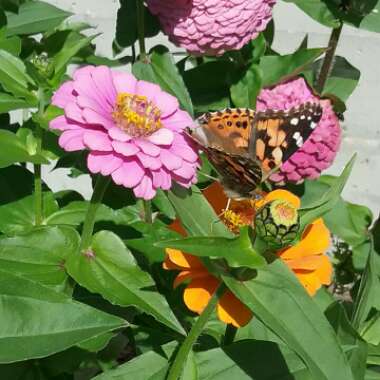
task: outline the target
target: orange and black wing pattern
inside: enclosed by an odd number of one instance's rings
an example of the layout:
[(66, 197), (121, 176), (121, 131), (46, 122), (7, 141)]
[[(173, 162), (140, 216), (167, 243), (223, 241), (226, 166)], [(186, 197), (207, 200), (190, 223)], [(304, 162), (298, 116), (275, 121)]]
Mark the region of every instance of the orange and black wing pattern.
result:
[(321, 119), (322, 114), (322, 110), (321, 106), (315, 103), (303, 103), (300, 107), (291, 109), (287, 111), (266, 111), (262, 113), (257, 113), (255, 119), (255, 139), (250, 142), (254, 145), (254, 149), (257, 160), (262, 163), (262, 168), (264, 173), (269, 173), (280, 166), (285, 162), (300, 148), (309, 137)]
[(199, 126), (187, 132), (205, 153), (209, 160), (221, 177), (221, 182), (230, 198), (249, 198), (254, 196), (256, 188), (276, 169), (292, 156), (304, 143), (310, 135), (320, 120), (322, 113), (321, 107), (314, 103), (304, 103), (299, 107), (284, 111), (270, 110), (256, 113), (249, 109), (228, 109), (203, 115), (198, 120)]

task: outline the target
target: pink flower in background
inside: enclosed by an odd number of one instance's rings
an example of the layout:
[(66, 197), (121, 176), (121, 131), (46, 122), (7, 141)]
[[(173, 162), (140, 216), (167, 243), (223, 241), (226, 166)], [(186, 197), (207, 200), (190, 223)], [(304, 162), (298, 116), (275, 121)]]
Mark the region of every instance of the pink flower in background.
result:
[(281, 167), (279, 171), (270, 177), (271, 181), (280, 183), (287, 182), (301, 183), (304, 179), (315, 179), (319, 177), (322, 171), (328, 168), (333, 162), (340, 145), (341, 139), (341, 130), (338, 119), (329, 100), (321, 100), (313, 94), (303, 78), (298, 78), (268, 89), (263, 89), (260, 93), (257, 100), (257, 110), (262, 111), (268, 109), (273, 109), (286, 110), (308, 101), (319, 101), (323, 109), (323, 115), (318, 125), (314, 130), (309, 138), (299, 150), (286, 162)]
[(154, 197), (157, 189), (169, 190), (173, 180), (185, 187), (189, 187), (196, 182), (196, 170), (198, 166), (198, 156), (182, 132), (184, 128), (193, 126), (193, 121), (188, 113), (179, 109), (179, 104), (176, 98), (161, 90), (158, 85), (143, 81), (139, 81), (131, 74), (111, 70), (105, 66), (86, 66), (75, 71), (72, 81), (65, 82), (53, 95), (52, 104), (64, 109), (64, 116), (60, 116), (51, 121), (50, 128), (57, 129), (63, 132), (59, 139), (60, 146), (67, 151), (89, 150), (87, 164), (90, 172), (106, 176), (110, 175), (115, 183), (133, 189), (135, 196), (147, 200)]
[(261, 31), (265, 30), (267, 24), (272, 18), (272, 8), (277, 0), (147, 0), (146, 2), (151, 12), (159, 17), (163, 29), (173, 43), (184, 48), (189, 52), (195, 55), (221, 55), (226, 51), (239, 49), (257, 36)]

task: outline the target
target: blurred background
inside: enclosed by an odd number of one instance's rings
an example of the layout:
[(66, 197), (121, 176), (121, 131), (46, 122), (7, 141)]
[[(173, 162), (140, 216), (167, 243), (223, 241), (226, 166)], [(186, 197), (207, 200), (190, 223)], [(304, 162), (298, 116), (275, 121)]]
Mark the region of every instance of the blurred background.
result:
[[(348, 101), (345, 119), (342, 123), (343, 133), (342, 147), (333, 166), (326, 172), (337, 176), (354, 152), (358, 152), (358, 157), (355, 167), (343, 194), (347, 200), (370, 207), (376, 217), (380, 211), (380, 76), (380, 34), (373, 33), (345, 26), (337, 50), (337, 55), (342, 55), (362, 73), (358, 86)], [(276, 32), (273, 48), (281, 53), (292, 53), (300, 44), (308, 33), (309, 47), (322, 47), (327, 46), (330, 33), (330, 29), (323, 26), (313, 20), (300, 11), (295, 5), (279, 1), (274, 10), (274, 20), (276, 27)], [(98, 55), (112, 57), (112, 42), (115, 34), (116, 16), (119, 5), (119, 0), (96, 1), (92, 0), (45, 0), (47, 2), (74, 13), (73, 20), (87, 22), (95, 28), (95, 32), (102, 33), (95, 41)], [(74, 188), (88, 198), (91, 192), (90, 176), (82, 176), (76, 179), (72, 179), (64, 175), (64, 169), (60, 169), (53, 172), (47, 167), (42, 177), (54, 191), (66, 188)], [(147, 49), (159, 43), (168, 44), (167, 38), (163, 35), (147, 40)], [(123, 55), (130, 54), (127, 48)], [(181, 51), (173, 46), (173, 51)]]

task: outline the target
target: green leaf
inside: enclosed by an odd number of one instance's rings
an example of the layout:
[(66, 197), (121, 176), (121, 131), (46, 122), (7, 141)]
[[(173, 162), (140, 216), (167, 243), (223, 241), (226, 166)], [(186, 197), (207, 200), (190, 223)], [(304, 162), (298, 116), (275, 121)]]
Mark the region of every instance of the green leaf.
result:
[(348, 243), (349, 245), (354, 246), (358, 245), (369, 239), (368, 229), (372, 222), (373, 217), (371, 210), (364, 206), (354, 204), (347, 202), (340, 198), (334, 207), (335, 208), (324, 215), (324, 220), (329, 229), (332, 233)]
[(338, 337), (338, 339), (342, 347), (350, 347), (346, 351), (346, 355), (350, 364), (354, 378), (357, 380), (363, 379), (366, 368), (367, 350), (367, 345), (350, 323), (346, 312), (342, 304), (335, 302), (327, 309), (325, 313), (330, 323), (333, 327)]
[(240, 267), (244, 266), (255, 269), (264, 266), (267, 260), (253, 249), (249, 233), (248, 226), (240, 230), (239, 236), (231, 239), (222, 237), (192, 237), (181, 239), (165, 241), (156, 243), (156, 246), (167, 248), (172, 248), (179, 249), (197, 256), (203, 257), (220, 258), (225, 258), (231, 267)]
[[(8, 235), (18, 234), (30, 231), (35, 227), (35, 209), (34, 203), (35, 197), (32, 195), (16, 201), (5, 204), (0, 207), (0, 231)], [(43, 204), (44, 212), (46, 216), (50, 213), (55, 211), (59, 208), (55, 201), (52, 193), (43, 193)]]
[(313, 221), (332, 209), (340, 199), (340, 195), (348, 179), (353, 167), (356, 157), (356, 153), (350, 160), (345, 167), (340, 176), (336, 178), (334, 182), (328, 190), (319, 197), (315, 202), (310, 204), (305, 208), (300, 209), (299, 215), (300, 215), (301, 226), (300, 230), (303, 231), (304, 228)]
[(167, 225), (159, 224), (157, 222), (147, 225), (146, 223), (142, 223), (138, 225), (134, 224), (132, 227), (142, 233), (142, 238), (130, 239), (125, 240), (125, 244), (130, 248), (142, 254), (147, 258), (150, 263), (160, 263), (164, 260), (166, 255), (164, 249), (156, 247), (155, 244), (160, 241), (178, 238), (178, 234), (167, 227)]
[(8, 167), (0, 169), (0, 203), (1, 205), (18, 200), (27, 196), (33, 192), (34, 186), (33, 175), (30, 171), (25, 168), (20, 166), (13, 165)]
[(352, 259), (355, 268), (359, 270), (363, 270), (366, 264), (369, 250), (370, 250), (370, 238), (368, 230), (373, 218), (371, 210), (364, 206), (357, 205), (344, 201), (341, 197), (332, 209), (323, 216), (325, 222), (329, 230), (352, 247), (353, 255)]
[(342, 350), (338, 344), (337, 339), (330, 325), (318, 307), (308, 295), (295, 277), (282, 261), (278, 260), (262, 269), (257, 269), (257, 276), (250, 281), (240, 282), (229, 277), (223, 276), (225, 283), (236, 296), (251, 309), (258, 318), (284, 341), (290, 349), (294, 350), (306, 364), (313, 378), (320, 380), (352, 380), (353, 376), (347, 361)]
[(232, 237), (234, 236), (218, 218), (211, 206), (198, 188), (194, 186), (189, 190), (179, 186), (175, 186), (168, 193), (168, 197), (176, 211), (179, 218), (182, 224), (190, 236), (207, 236), (211, 235), (216, 236)]
[(28, 1), (20, 6), (18, 13), (7, 13), (8, 24), (7, 27), (7, 33), (9, 36), (14, 35), (35, 34), (45, 32), (56, 27), (64, 20), (72, 14), (59, 8), (58, 8), (46, 2), (38, 1)]
[[(89, 205), (89, 202), (85, 201), (74, 201), (51, 214), (45, 219), (45, 223), (51, 225), (58, 225), (62, 224), (73, 225), (79, 225), (84, 222)], [(138, 208), (130, 206), (115, 210), (105, 205), (101, 204), (96, 214), (95, 221), (108, 221), (118, 225), (129, 225), (141, 220)]]
[(174, 61), (172, 54), (160, 46), (153, 51), (150, 56), (150, 63), (145, 63), (139, 62), (133, 65), (132, 69), (135, 76), (139, 79), (145, 80), (156, 83), (164, 90), (168, 92), (177, 98), (181, 107), (185, 110), (193, 117), (194, 112), (190, 96), (183, 79)]
[(108, 332), (104, 334), (94, 337), (96, 338), (91, 338), (78, 344), (78, 348), (79, 347), (84, 350), (92, 352), (97, 352), (105, 348), (109, 342), (115, 335), (116, 334), (112, 332)]
[(361, 29), (365, 29), (373, 32), (377, 32), (380, 33), (380, 1), (378, 1), (376, 5), (369, 14), (364, 17), (361, 21), (359, 26)]
[(0, 158), (0, 169), (11, 165), (14, 163), (22, 162), (45, 163), (49, 163), (43, 156), (37, 155), (30, 155), (26, 147), (21, 140), (13, 133), (9, 131), (5, 130), (0, 130), (0, 149), (1, 153)]
[(150, 351), (143, 354), (114, 369), (95, 377), (93, 380), (128, 380), (132, 379), (145, 380), (165, 380), (168, 367), (168, 361), (177, 343), (170, 343), (164, 346), (165, 350), (160, 349), (160, 354), (154, 351)]
[(369, 320), (365, 322), (361, 330), (361, 334), (363, 338), (364, 339), (369, 343), (373, 345), (378, 346), (380, 343), (380, 313), (378, 310), (375, 315)]
[(0, 299), (2, 306), (0, 336), (0, 363), (7, 363), (35, 358), (44, 357), (63, 350), (84, 341), (121, 327), (125, 326), (126, 322), (119, 318), (105, 313), (83, 304), (73, 301), (62, 293), (59, 293), (30, 280), (7, 272), (0, 271)]
[(16, 56), (20, 55), (21, 51), (21, 39), (17, 36), (10, 37), (8, 38), (4, 35), (2, 36), (0, 31), (0, 50), (4, 50)]
[(361, 279), (359, 290), (355, 298), (352, 322), (353, 326), (357, 329), (361, 327), (367, 318), (372, 308), (380, 310), (380, 303), (377, 295), (380, 293), (380, 284), (378, 268), (379, 268), (378, 262), (379, 260), (378, 255), (373, 248), (373, 243), (372, 243), (365, 270)]
[[(343, 57), (335, 56), (331, 71), (324, 87), (323, 92), (325, 94), (332, 94), (340, 99), (344, 102), (346, 102), (357, 86), (360, 79), (360, 71), (352, 65)], [(323, 60), (318, 60), (313, 64), (311, 70), (304, 71), (304, 74), (312, 86), (316, 84)]]
[(130, 252), (119, 237), (111, 232), (105, 231), (101, 231), (94, 235), (91, 246), (90, 251), (84, 255), (74, 254), (69, 256), (66, 263), (66, 267), (70, 275), (80, 284), (92, 292), (101, 294), (106, 299), (112, 303), (123, 306), (128, 306), (133, 305), (145, 312), (155, 317), (156, 319), (174, 330), (183, 334), (183, 329), (176, 319), (169, 307), (165, 298), (158, 293), (150, 276), (141, 270)]
[(229, 92), (230, 86), (233, 83), (232, 78), (236, 78), (237, 69), (233, 62), (223, 60), (207, 62), (184, 72), (184, 79), (191, 96), (196, 112), (207, 112), (211, 110), (219, 110), (230, 106), (230, 90)]
[(256, 99), (261, 89), (262, 81), (261, 71), (257, 65), (251, 65), (243, 77), (236, 83), (232, 85), (230, 89), (232, 101), (236, 107), (247, 108), (255, 108), (256, 104)]
[(198, 371), (197, 364), (195, 360), (195, 355), (193, 351), (190, 351), (187, 357), (187, 359), (184, 365), (180, 380), (197, 380), (199, 379), (198, 375)]
[(168, 198), (166, 194), (163, 190), (159, 189), (158, 189), (155, 197), (152, 202), (156, 206), (158, 210), (164, 214), (166, 216), (173, 220), (175, 219), (175, 211)]
[(293, 351), (283, 345), (279, 345), (271, 342), (256, 340), (246, 340), (234, 343), (222, 349), (216, 348), (196, 354), (196, 361), (198, 365), (198, 380), (229, 380), (233, 379), (246, 380), (267, 380), (271, 379), (276, 380), (312, 380), (312, 379), (304, 364)]
[(340, 24), (339, 20), (329, 8), (326, 3), (326, 1), (320, 0), (283, 0), (290, 3), (294, 3), (296, 5), (307, 14), (315, 20), (328, 27), (333, 28), (337, 28)]
[(26, 101), (5, 93), (0, 93), (0, 114), (2, 113), (6, 113), (12, 110), (30, 108), (30, 103), (26, 102)]
[(96, 37), (96, 35), (92, 36), (86, 37), (76, 32), (71, 32), (67, 38), (62, 48), (55, 56), (53, 60), (54, 67), (56, 74), (63, 70), (73, 57), (82, 49), (90, 44), (92, 40)]
[[(137, 23), (137, 17), (136, 0), (120, 0), (120, 7), (117, 14), (116, 29), (115, 42), (116, 48), (123, 48), (128, 47), (134, 44), (138, 38)], [(152, 16), (147, 7), (144, 7), (144, 33), (145, 37), (152, 37), (159, 33), (160, 27), (157, 18)]]
[(380, 380), (380, 372), (374, 369), (367, 369), (366, 372), (365, 376), (365, 380)]
[(35, 100), (35, 96), (31, 94), (29, 89), (28, 91), (28, 84), (34, 84), (33, 80), (27, 75), (24, 63), (18, 58), (14, 56), (8, 52), (4, 50), (0, 50), (0, 82), (5, 89), (10, 92), (17, 96), (21, 96), (26, 98), (30, 100), (30, 101)]
[(1, 270), (16, 274), (42, 284), (46, 286), (62, 288), (66, 282), (67, 276), (63, 268), (64, 261), (68, 255), (75, 254), (79, 246), (79, 237), (76, 231), (68, 227), (41, 227), (24, 235), (6, 238), (4, 237), (0, 238), (0, 262)]
[(259, 66), (263, 74), (262, 79), (264, 87), (270, 86), (295, 76), (304, 70), (309, 65), (315, 61), (318, 57), (324, 53), (325, 49), (321, 48), (316, 48), (314, 49), (301, 49), (292, 54), (283, 56), (275, 55), (270, 55), (262, 57), (260, 61)]

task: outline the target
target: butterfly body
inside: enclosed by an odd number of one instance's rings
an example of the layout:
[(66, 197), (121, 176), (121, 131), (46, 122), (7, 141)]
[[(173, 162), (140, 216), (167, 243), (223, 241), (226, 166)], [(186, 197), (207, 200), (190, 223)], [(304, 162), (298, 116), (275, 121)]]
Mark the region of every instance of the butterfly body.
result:
[(254, 198), (260, 184), (264, 181), (302, 146), (317, 125), (322, 115), (322, 108), (316, 103), (305, 103), (298, 107), (285, 111), (270, 110), (256, 113), (252, 110), (238, 108), (209, 113), (202, 116), (198, 119), (199, 126), (189, 131), (189, 134), (204, 152), (221, 177), (222, 184), (230, 198)]

